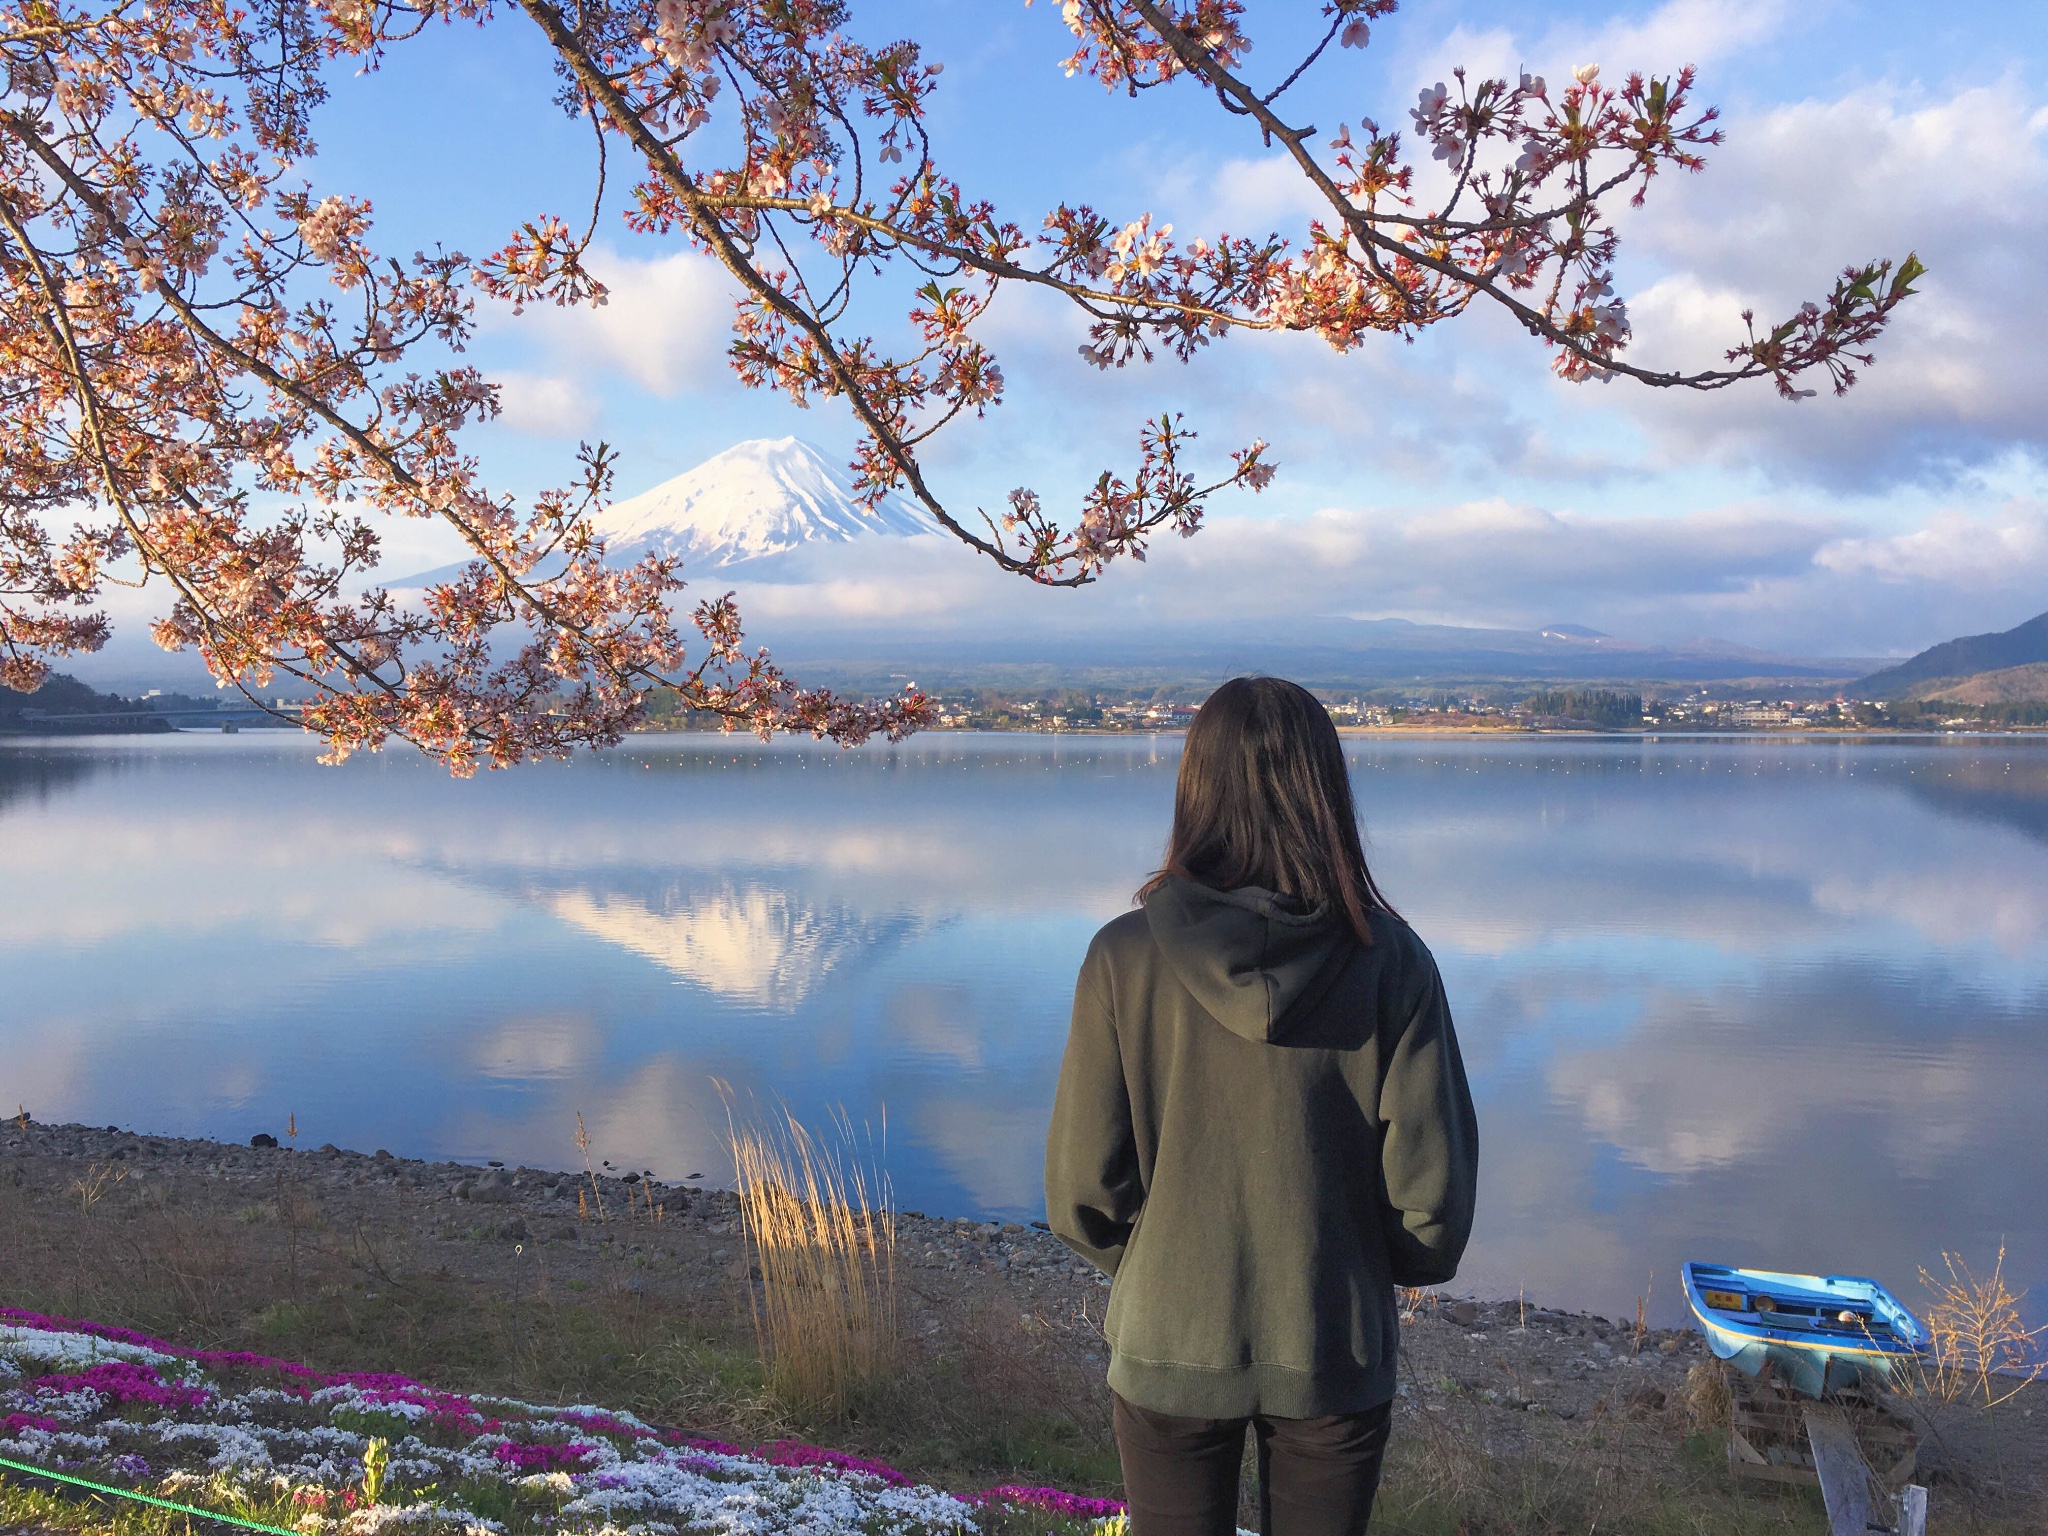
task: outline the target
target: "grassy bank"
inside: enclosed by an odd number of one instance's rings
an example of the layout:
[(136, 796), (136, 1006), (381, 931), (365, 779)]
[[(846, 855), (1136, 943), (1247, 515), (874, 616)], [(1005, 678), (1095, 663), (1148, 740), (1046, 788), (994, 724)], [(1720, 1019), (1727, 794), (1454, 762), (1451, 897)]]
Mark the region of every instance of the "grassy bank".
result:
[[(0, 1127), (0, 1303), (130, 1327), (189, 1347), (250, 1350), (331, 1370), (394, 1371), (447, 1390), (626, 1409), (651, 1423), (745, 1445), (786, 1438), (839, 1447), (950, 1491), (1029, 1483), (1114, 1498), (1119, 1493), (1099, 1330), (1107, 1291), (1040, 1233), (906, 1216), (899, 1226), (894, 1269), (901, 1343), (892, 1368), (839, 1413), (803, 1415), (767, 1390), (748, 1300), (755, 1281), (731, 1195), (530, 1170), (481, 1171), (326, 1151), (259, 1150), (9, 1121)], [(1685, 1384), (1702, 1357), (1695, 1337), (1513, 1303), (1455, 1308), (1423, 1302), (1405, 1330), (1403, 1384), (1379, 1530), (1408, 1533), (1809, 1532), (1824, 1528), (1817, 1493), (1732, 1482), (1714, 1414), (1699, 1412)], [(2025, 1395), (1993, 1413), (1958, 1418), (1934, 1494), (1935, 1531), (2037, 1532), (2048, 1513), (2048, 1417)], [(0, 1485), (0, 1522), (81, 1529), (110, 1519), (12, 1483)], [(1010, 1510), (991, 1523), (1022, 1533), (1045, 1526), (1037, 1516)], [(153, 1531), (151, 1515), (112, 1522)]]

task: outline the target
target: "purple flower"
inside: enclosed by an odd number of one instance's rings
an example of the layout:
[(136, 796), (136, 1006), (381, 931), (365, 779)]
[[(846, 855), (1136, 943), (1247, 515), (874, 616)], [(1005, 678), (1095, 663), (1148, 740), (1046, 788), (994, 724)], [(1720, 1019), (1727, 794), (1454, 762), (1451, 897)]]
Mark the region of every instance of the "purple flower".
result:
[(42, 1416), (24, 1412), (12, 1412), (0, 1418), (0, 1437), (12, 1438), (27, 1430), (38, 1430), (57, 1433), (67, 1427), (59, 1421)]
[(130, 1453), (124, 1453), (113, 1458), (109, 1464), (111, 1470), (116, 1476), (132, 1481), (141, 1481), (150, 1477), (152, 1470), (149, 1463), (141, 1456)]
[(682, 1431), (671, 1431), (665, 1438), (673, 1445), (686, 1446), (714, 1455), (745, 1456), (750, 1454), (741, 1447), (728, 1443), (689, 1435)]
[(33, 1392), (65, 1394), (87, 1388), (101, 1395), (111, 1406), (136, 1401), (162, 1408), (188, 1409), (200, 1406), (213, 1394), (206, 1388), (164, 1383), (152, 1368), (127, 1361), (107, 1361), (76, 1374), (46, 1375), (27, 1384)]
[(1006, 1485), (963, 1497), (963, 1502), (976, 1505), (995, 1503), (1023, 1504), (1058, 1514), (1081, 1518), (1101, 1518), (1124, 1513), (1127, 1507), (1120, 1501), (1083, 1497), (1052, 1488)]
[(817, 1466), (872, 1476), (892, 1486), (909, 1486), (912, 1480), (894, 1468), (836, 1451), (794, 1442), (778, 1441), (764, 1447), (759, 1454), (768, 1464), (787, 1467)]
[(522, 1473), (531, 1474), (556, 1470), (579, 1471), (595, 1448), (580, 1442), (561, 1444), (546, 1443), (523, 1445), (506, 1442), (492, 1447), (493, 1458)]

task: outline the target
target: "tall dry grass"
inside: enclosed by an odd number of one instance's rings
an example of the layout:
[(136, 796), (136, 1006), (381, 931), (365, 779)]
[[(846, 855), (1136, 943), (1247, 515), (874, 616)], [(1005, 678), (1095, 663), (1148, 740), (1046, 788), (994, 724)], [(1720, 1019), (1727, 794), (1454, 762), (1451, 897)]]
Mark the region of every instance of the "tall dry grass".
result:
[(729, 1125), (743, 1227), (759, 1278), (748, 1290), (766, 1383), (777, 1400), (798, 1414), (841, 1417), (890, 1378), (900, 1357), (895, 1268), (896, 1229), (887, 1180), (869, 1142), (840, 1113), (820, 1136), (784, 1108), (741, 1124), (728, 1091)]
[(2002, 1273), (2006, 1249), (2002, 1244), (1990, 1272), (1980, 1278), (1960, 1255), (1942, 1253), (1943, 1273), (1937, 1275), (1922, 1267), (1919, 1279), (1931, 1298), (1922, 1316), (1932, 1337), (1932, 1360), (1922, 1365), (1917, 1387), (1944, 1403), (1969, 1398), (1988, 1408), (2011, 1399), (2048, 1368), (2043, 1346), (2048, 1327), (2026, 1328), (2020, 1304), (2027, 1292), (2012, 1292)]

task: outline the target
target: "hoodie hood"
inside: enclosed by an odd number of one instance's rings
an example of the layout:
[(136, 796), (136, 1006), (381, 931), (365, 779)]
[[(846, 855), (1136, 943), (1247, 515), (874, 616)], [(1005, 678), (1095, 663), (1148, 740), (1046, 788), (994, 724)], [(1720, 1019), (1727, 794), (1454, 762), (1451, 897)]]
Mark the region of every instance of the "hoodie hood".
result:
[(1232, 1033), (1254, 1042), (1271, 1042), (1291, 1010), (1312, 1006), (1328, 988), (1357, 939), (1323, 907), (1304, 912), (1268, 891), (1253, 886), (1223, 892), (1172, 875), (1143, 904), (1150, 933), (1179, 981), (1204, 1009)]

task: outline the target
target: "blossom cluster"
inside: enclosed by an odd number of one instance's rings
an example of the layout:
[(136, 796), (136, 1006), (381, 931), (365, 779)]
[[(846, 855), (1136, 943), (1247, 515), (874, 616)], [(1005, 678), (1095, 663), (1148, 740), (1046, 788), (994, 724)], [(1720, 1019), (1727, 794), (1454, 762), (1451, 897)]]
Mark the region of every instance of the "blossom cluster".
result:
[[(1081, 1525), (1121, 1512), (1122, 1505), (1046, 1489), (1005, 1487), (960, 1497), (923, 1485), (885, 1465), (816, 1446), (780, 1440), (753, 1450), (648, 1424), (631, 1413), (592, 1406), (547, 1407), (506, 1398), (441, 1392), (394, 1373), (327, 1372), (243, 1352), (187, 1350), (125, 1330), (0, 1308), (0, 1456), (189, 1502), (266, 1503), (306, 1536), (369, 1536), (398, 1525), (452, 1526), (467, 1533), (644, 1531), (659, 1536), (690, 1530), (729, 1536), (972, 1536), (976, 1509), (1003, 1502), (1027, 1505)], [(513, 1516), (486, 1519), (463, 1501), (480, 1488), (509, 1492)], [(374, 1436), (389, 1444), (382, 1490), (368, 1499), (363, 1466)]]

